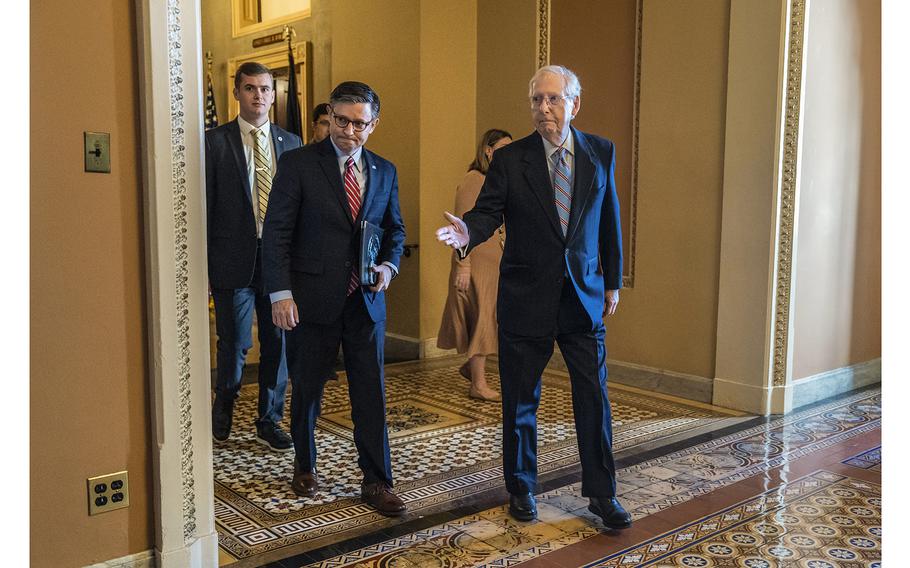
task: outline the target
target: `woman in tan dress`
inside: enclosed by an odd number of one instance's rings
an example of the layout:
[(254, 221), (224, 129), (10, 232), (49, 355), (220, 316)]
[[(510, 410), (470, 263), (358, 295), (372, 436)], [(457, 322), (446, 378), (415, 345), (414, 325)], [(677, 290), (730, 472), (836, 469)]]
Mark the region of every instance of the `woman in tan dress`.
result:
[[(437, 340), (438, 347), (445, 349), (455, 349), (460, 353), (466, 353), (469, 359), (459, 370), (463, 376), (472, 382), (468, 394), (472, 398), (489, 401), (499, 401), (501, 395), (487, 385), (485, 374), (486, 356), (498, 353), (496, 314), (496, 301), (503, 242), (503, 234), (500, 228), (499, 238), (493, 238), (475, 247), (465, 259), (458, 259), (458, 252), (453, 252), (449, 291)], [(484, 133), (479, 143), (476, 156), (463, 180), (456, 190), (455, 215), (460, 217), (473, 207), (483, 185), (494, 151), (512, 141), (511, 135), (504, 130), (492, 129)]]

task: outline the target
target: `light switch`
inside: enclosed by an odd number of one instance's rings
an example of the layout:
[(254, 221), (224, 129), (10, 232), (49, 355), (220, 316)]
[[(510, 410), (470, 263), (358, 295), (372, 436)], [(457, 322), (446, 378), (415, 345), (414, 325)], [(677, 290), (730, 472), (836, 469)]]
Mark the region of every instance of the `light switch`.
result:
[(85, 171), (90, 172), (111, 173), (110, 158), (110, 134), (98, 132), (84, 132)]

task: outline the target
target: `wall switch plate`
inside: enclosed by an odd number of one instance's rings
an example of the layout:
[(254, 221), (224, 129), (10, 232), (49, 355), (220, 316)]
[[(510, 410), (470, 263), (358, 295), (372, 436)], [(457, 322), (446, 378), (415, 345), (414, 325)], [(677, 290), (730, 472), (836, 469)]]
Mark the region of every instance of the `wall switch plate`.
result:
[(110, 156), (110, 134), (97, 132), (84, 132), (84, 145), (85, 171), (90, 172), (111, 173)]
[(87, 485), (89, 509), (89, 516), (127, 507), (129, 503), (129, 494), (128, 471), (122, 471), (116, 473), (93, 477), (87, 479)]

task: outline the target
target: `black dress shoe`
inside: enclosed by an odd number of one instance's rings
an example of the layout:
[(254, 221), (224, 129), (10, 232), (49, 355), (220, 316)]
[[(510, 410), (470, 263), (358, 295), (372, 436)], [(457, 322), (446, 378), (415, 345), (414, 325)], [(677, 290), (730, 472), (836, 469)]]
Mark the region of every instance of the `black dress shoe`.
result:
[(297, 496), (306, 497), (311, 497), (315, 495), (319, 488), (318, 477), (315, 471), (302, 471), (299, 466), (295, 458), (294, 465), (294, 474), (291, 485), (292, 489)]
[(632, 517), (614, 497), (591, 497), (588, 510), (602, 518), (603, 525), (611, 529), (622, 529), (631, 527), (632, 523)]
[(267, 423), (257, 426), (257, 433), (256, 440), (261, 443), (269, 447), (275, 451), (284, 453), (293, 451), (293, 442), (290, 436), (274, 423)]
[(377, 482), (375, 483), (363, 483), (361, 487), (361, 496), (364, 502), (373, 507), (376, 511), (385, 516), (394, 517), (401, 516), (406, 512), (407, 508), (405, 504), (398, 496), (394, 494), (391, 488), (383, 482)]
[(220, 402), (216, 399), (212, 408), (212, 432), (214, 440), (218, 442), (224, 442), (228, 440), (231, 432), (232, 424), (232, 416), (233, 404), (226, 405)]
[(509, 511), (510, 515), (517, 520), (522, 521), (531, 521), (537, 518), (536, 498), (530, 492), (522, 495), (510, 494)]

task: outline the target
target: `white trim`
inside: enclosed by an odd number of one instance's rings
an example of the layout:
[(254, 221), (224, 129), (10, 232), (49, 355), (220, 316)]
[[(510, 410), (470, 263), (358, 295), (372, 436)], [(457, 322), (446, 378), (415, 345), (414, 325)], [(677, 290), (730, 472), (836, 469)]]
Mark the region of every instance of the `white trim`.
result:
[(137, 29), (139, 37), (140, 95), (141, 101), (146, 258), (151, 394), (153, 477), (156, 534), (155, 553), (162, 568), (202, 568), (218, 566), (217, 534), (215, 530), (210, 405), (210, 374), (209, 335), (203, 165), (203, 127), (200, 4), (199, 0), (137, 0)]

